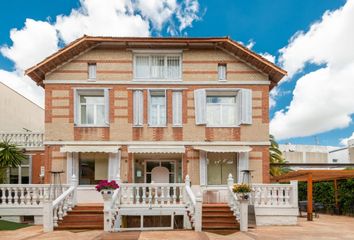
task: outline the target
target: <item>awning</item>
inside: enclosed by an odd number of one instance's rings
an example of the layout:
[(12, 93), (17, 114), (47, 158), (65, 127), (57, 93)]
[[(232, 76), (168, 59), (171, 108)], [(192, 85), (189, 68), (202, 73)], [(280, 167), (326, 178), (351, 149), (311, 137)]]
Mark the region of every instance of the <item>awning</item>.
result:
[(128, 146), (128, 152), (131, 153), (185, 153), (185, 149), (184, 146), (158, 146), (158, 142), (156, 145), (157, 146)]
[(193, 146), (193, 148), (197, 150), (201, 150), (207, 152), (217, 152), (221, 153), (236, 152), (249, 152), (253, 149), (251, 147), (247, 146)]
[(120, 146), (116, 145), (112, 146), (103, 146), (97, 145), (93, 146), (89, 145), (77, 145), (73, 146), (64, 146), (60, 148), (60, 152), (94, 152), (113, 153), (118, 153)]

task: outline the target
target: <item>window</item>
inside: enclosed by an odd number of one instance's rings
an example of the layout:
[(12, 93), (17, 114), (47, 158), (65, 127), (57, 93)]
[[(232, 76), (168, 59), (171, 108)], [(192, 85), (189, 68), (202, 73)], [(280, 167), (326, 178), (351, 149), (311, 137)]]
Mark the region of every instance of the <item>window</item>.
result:
[(337, 163), (338, 161), (338, 159), (332, 159), (333, 164), (334, 163)]
[(182, 126), (182, 92), (180, 91), (173, 91), (172, 94), (172, 99), (173, 117), (173, 125), (176, 126)]
[(206, 107), (207, 105), (206, 111), (207, 109), (207, 125), (212, 126), (229, 126), (236, 125), (237, 123), (237, 113), (236, 96), (234, 95), (228, 96), (216, 95), (210, 94), (212, 95), (208, 95), (206, 100), (207, 102)]
[(90, 185), (97, 184), (100, 180), (104, 180), (108, 178), (108, 159), (109, 157), (107, 153), (79, 153), (79, 184), (82, 185)]
[(198, 89), (194, 90), (195, 112), (195, 119), (196, 125), (205, 125), (213, 127), (235, 127), (241, 124), (252, 124), (252, 90), (248, 89), (241, 89), (237, 88), (233, 89), (226, 89)]
[(21, 163), (21, 165), (15, 168), (9, 168), (9, 183), (12, 184), (27, 184), (31, 183), (30, 175), (31, 170), (30, 163), (31, 156), (26, 156), (26, 157)]
[(96, 78), (96, 70), (97, 68), (96, 63), (89, 63), (88, 66), (88, 79), (91, 80), (95, 80)]
[(207, 184), (210, 185), (226, 185), (228, 176), (230, 173), (234, 177), (234, 181), (238, 180), (237, 179), (237, 167), (236, 154), (234, 153), (207, 153)]
[(135, 60), (134, 77), (137, 79), (155, 79), (159, 80), (164, 79), (174, 79), (176, 80), (181, 78), (181, 55), (171, 55), (155, 54), (151, 55), (143, 54), (144, 55), (138, 54), (140, 55), (135, 55)]
[(145, 182), (147, 183), (151, 183), (152, 181), (152, 173), (154, 168), (159, 167), (163, 167), (167, 169), (169, 174), (168, 179), (169, 179), (169, 183), (175, 183), (176, 181), (176, 161), (172, 160), (148, 160), (146, 161), (145, 178)]
[(108, 93), (108, 89), (92, 89), (94, 90), (88, 89), (77, 89), (76, 92), (76, 109), (75, 124), (83, 126), (103, 126), (108, 125), (108, 118), (109, 110), (108, 103), (109, 105)]
[(226, 66), (227, 68), (226, 64), (218, 64), (218, 80), (222, 80), (220, 81), (224, 80), (225, 82), (226, 78), (226, 68), (227, 70)]
[(150, 90), (149, 93), (150, 93), (149, 100), (149, 125), (152, 126), (165, 126), (166, 124), (166, 91), (164, 90)]

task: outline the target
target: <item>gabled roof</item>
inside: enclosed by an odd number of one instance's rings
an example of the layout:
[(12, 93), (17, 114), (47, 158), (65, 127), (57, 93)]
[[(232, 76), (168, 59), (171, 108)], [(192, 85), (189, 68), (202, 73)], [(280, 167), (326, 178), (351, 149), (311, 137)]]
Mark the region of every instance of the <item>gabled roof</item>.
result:
[(271, 83), (271, 88), (275, 86), (286, 74), (286, 71), (254, 52), (250, 50), (241, 44), (233, 40), (228, 37), (198, 38), (172, 37), (96, 37), (83, 35), (85, 36), (77, 39), (55, 53), (49, 56), (39, 63), (25, 71), (26, 74), (39, 85), (43, 86), (43, 80), (45, 79), (45, 75), (84, 51), (101, 44), (115, 44), (118, 46), (126, 48), (142, 48), (140, 47), (155, 49), (167, 48), (172, 46), (182, 48), (182, 49), (195, 47), (199, 46), (220, 48), (228, 51), (254, 67), (269, 76)]

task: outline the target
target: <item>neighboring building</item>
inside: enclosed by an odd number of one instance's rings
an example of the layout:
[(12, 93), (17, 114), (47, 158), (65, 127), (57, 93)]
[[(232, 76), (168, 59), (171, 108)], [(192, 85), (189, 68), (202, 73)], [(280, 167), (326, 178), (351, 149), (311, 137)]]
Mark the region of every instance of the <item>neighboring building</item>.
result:
[(350, 139), (348, 142), (349, 159), (350, 162), (353, 163), (354, 163), (354, 139)]
[(15, 143), (20, 147), (24, 149), (25, 153), (28, 158), (24, 161), (20, 167), (9, 169), (8, 174), (9, 183), (16, 184), (41, 183), (40, 168), (44, 165), (44, 151), (43, 143), (44, 123), (44, 109), (13, 90), (4, 84), (0, 82), (0, 111), (1, 115), (0, 120), (0, 141), (8, 139)]
[(37, 83), (45, 89), (45, 180), (49, 182), (51, 170), (65, 171), (62, 181), (66, 183), (72, 174), (78, 175), (80, 185), (93, 185), (103, 179), (115, 179), (118, 174), (123, 182), (148, 183), (153, 181), (182, 182), (185, 176), (189, 173), (193, 185), (205, 187), (210, 186), (225, 185), (230, 172), (238, 182), (242, 181), (242, 169), (252, 169), (252, 182), (261, 183), (269, 183), (269, 91), (285, 75), (285, 71), (241, 45), (228, 38), (120, 38), (83, 36), (25, 72)]
[[(282, 152), (286, 162), (294, 165), (298, 164), (300, 165), (294, 167), (299, 169), (314, 168), (329, 168), (338, 167), (334, 164), (346, 164), (354, 163), (354, 161), (351, 161), (349, 152), (352, 146), (342, 147), (343, 148), (330, 146), (308, 145), (279, 144), (279, 147)], [(332, 166), (327, 164), (333, 164)], [(308, 164), (308, 166), (305, 165)]]

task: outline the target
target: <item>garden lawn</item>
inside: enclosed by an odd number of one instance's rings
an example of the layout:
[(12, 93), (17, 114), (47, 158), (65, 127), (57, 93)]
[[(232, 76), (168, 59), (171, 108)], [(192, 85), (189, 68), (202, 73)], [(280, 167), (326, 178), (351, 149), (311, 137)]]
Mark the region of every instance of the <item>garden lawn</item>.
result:
[(3, 230), (14, 230), (30, 226), (31, 225), (26, 224), (18, 223), (2, 220), (0, 220), (0, 231)]

